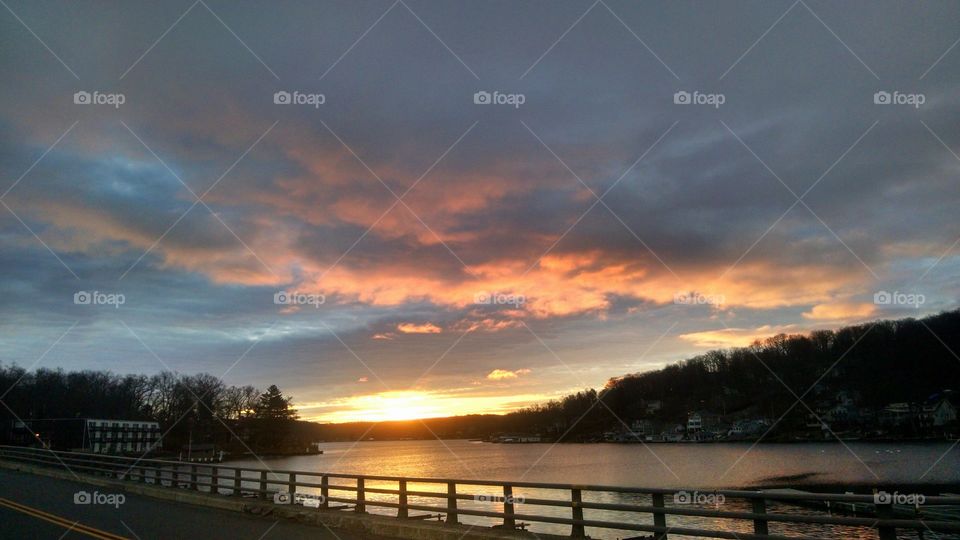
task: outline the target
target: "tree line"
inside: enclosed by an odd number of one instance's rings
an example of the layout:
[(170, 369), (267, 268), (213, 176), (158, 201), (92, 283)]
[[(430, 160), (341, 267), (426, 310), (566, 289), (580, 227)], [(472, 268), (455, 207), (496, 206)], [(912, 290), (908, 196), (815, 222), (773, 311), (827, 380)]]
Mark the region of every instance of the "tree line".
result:
[[(648, 420), (659, 426), (683, 425), (691, 411), (707, 412), (728, 419), (764, 418), (775, 424), (763, 440), (787, 440), (808, 429), (811, 411), (822, 415), (824, 406), (832, 406), (841, 391), (854, 399), (856, 408), (878, 413), (890, 403), (920, 403), (945, 390), (960, 390), (960, 309), (920, 319), (885, 320), (799, 335), (778, 334), (743, 347), (713, 350), (659, 369), (612, 378), (600, 389), (589, 388), (552, 401), (503, 415), (475, 415), (414, 421), (375, 423), (363, 422), (324, 426), (321, 432), (327, 438), (352, 441), (360, 437), (389, 438), (483, 438), (502, 433), (541, 434), (552, 440), (575, 441), (597, 440), (606, 431), (626, 431), (633, 420)], [(896, 437), (918, 435), (908, 430), (889, 434)], [(837, 431), (851, 426), (835, 425)]]
[[(31, 372), (15, 365), (0, 365), (0, 385), (7, 393), (1, 398), (6, 406), (0, 409), (0, 419), (5, 421), (37, 419), (90, 418), (157, 421), (165, 433), (164, 447), (174, 451), (184, 444), (212, 444), (220, 447), (255, 446), (266, 448), (283, 445), (283, 438), (289, 430), (287, 424), (297, 418), (291, 398), (287, 397), (274, 385), (263, 391), (251, 385), (229, 386), (217, 377), (207, 373), (188, 375), (166, 371), (153, 375), (119, 375), (103, 371), (89, 370), (65, 372), (61, 369), (40, 368)], [(242, 431), (246, 440), (230, 442), (235, 432)]]
[[(625, 423), (639, 418), (682, 423), (691, 411), (705, 411), (728, 418), (763, 417), (779, 421), (770, 434), (771, 438), (787, 437), (804, 428), (812, 410), (833, 405), (841, 391), (852, 398), (858, 408), (878, 412), (891, 403), (920, 403), (945, 390), (960, 390), (960, 309), (920, 319), (883, 320), (831, 330), (819, 330), (806, 335), (776, 335), (744, 347), (713, 350), (662, 369), (612, 378), (601, 390), (589, 389), (505, 416), (504, 429), (543, 433), (571, 440), (590, 438), (606, 430), (623, 430)], [(656, 401), (659, 408), (652, 413), (647, 406)]]

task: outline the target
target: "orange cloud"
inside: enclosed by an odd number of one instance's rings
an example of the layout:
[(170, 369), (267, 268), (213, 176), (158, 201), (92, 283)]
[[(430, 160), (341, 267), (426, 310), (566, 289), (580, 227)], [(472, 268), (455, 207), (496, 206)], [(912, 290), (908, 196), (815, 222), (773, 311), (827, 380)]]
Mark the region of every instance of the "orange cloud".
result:
[[(603, 318), (616, 298), (628, 298), (660, 305), (672, 305), (677, 292), (704, 291), (724, 297), (722, 309), (815, 306), (803, 316), (816, 321), (868, 316), (867, 306), (831, 304), (838, 294), (848, 294), (864, 281), (861, 268), (845, 269), (815, 261), (781, 262), (759, 258), (746, 260), (720, 279), (723, 268), (707, 262), (676, 266), (677, 277), (654, 257), (594, 248), (549, 253), (534, 265), (539, 248), (532, 251), (529, 259), (503, 254), (472, 242), (499, 234), (496, 222), (465, 228), (464, 216), (484, 210), (521, 191), (535, 189), (543, 180), (540, 176), (530, 185), (514, 181), (523, 164), (499, 162), (481, 172), (459, 174), (466, 181), (445, 183), (412, 191), (406, 201), (428, 225), (429, 229), (400, 204), (383, 217), (394, 198), (354, 157), (342, 149), (304, 148), (294, 138), (283, 142), (288, 156), (302, 166), (304, 172), (270, 182), (268, 188), (240, 184), (227, 193), (211, 192), (208, 202), (226, 207), (245, 205), (255, 208), (242, 219), (225, 213), (224, 218), (241, 239), (236, 238), (212, 217), (207, 216), (214, 247), (180, 233), (186, 220), (154, 247), (158, 233), (136, 228), (108, 212), (70, 201), (54, 202), (44, 199), (17, 199), (16, 206), (54, 225), (43, 237), (57, 250), (91, 252), (126, 245), (141, 253), (152, 247), (151, 258), (158, 257), (162, 267), (195, 271), (220, 284), (283, 285), (320, 292), (339, 301), (391, 307), (410, 302), (429, 302), (445, 308), (470, 309), (479, 291), (495, 291), (524, 297), (523, 305), (486, 307), (491, 311), (473, 315), (451, 328), (494, 332), (516, 327), (519, 320), (592, 314)], [(306, 224), (318, 227), (347, 224), (365, 228), (377, 224), (352, 252), (330, 269), (344, 248), (312, 247)], [(363, 251), (372, 240), (400, 241), (409, 245), (412, 257), (371, 255)], [(391, 185), (409, 174), (389, 162), (374, 168)], [(439, 333), (443, 329), (433, 324), (402, 323), (399, 333)], [(519, 232), (517, 242), (551, 244), (557, 237)], [(446, 246), (471, 263), (464, 271)], [(390, 339), (391, 333), (381, 333), (374, 339)], [(198, 207), (192, 213), (207, 214), (206, 208)], [(361, 185), (357, 191), (344, 189)]]
[(847, 321), (857, 320), (869, 317), (875, 314), (876, 308), (875, 304), (863, 303), (836, 303), (832, 304), (819, 304), (812, 307), (810, 311), (801, 313), (804, 318), (816, 320)]
[(531, 373), (530, 369), (523, 368), (513, 371), (499, 369), (495, 369), (486, 376), (487, 379), (496, 381), (510, 379), (515, 379), (523, 375)]
[(441, 333), (442, 329), (438, 326), (428, 322), (423, 324), (407, 323), (402, 323), (397, 326), (397, 330), (402, 333), (409, 334), (434, 334)]
[(454, 329), (459, 332), (471, 332), (476, 331), (495, 332), (511, 328), (518, 328), (523, 326), (519, 320), (511, 320), (507, 319), (497, 320), (490, 318), (485, 318), (478, 320), (465, 320), (461, 321), (454, 326)]
[(797, 333), (803, 331), (795, 325), (789, 325), (777, 326), (766, 325), (756, 328), (731, 328), (682, 334), (678, 337), (701, 348), (719, 348), (742, 347), (752, 344), (755, 340), (769, 337), (781, 333)]
[[(319, 292), (343, 302), (357, 302), (379, 306), (397, 306), (412, 301), (427, 301), (443, 307), (472, 308), (479, 291), (495, 291), (520, 295), (526, 300), (519, 306), (499, 306), (496, 319), (481, 313), (476, 322), (462, 323), (458, 328), (493, 331), (511, 328), (523, 317), (548, 318), (592, 313), (601, 316), (610, 309), (614, 298), (625, 297), (662, 305), (673, 304), (676, 293), (684, 291), (705, 291), (725, 297), (723, 309), (746, 307), (757, 309), (815, 305), (804, 316), (815, 321), (869, 316), (868, 305), (830, 304), (839, 291), (849, 291), (863, 281), (858, 269), (845, 270), (815, 263), (786, 265), (764, 260), (743, 263), (719, 280), (722, 269), (708, 265), (675, 269), (684, 279), (677, 278), (653, 258), (630, 258), (597, 250), (548, 254), (530, 270), (531, 260), (493, 258), (470, 265), (470, 271), (452, 272), (415, 260), (392, 259), (379, 264), (356, 263), (356, 250), (329, 270), (326, 262), (307, 257), (297, 239), (297, 232), (279, 217), (251, 216), (257, 222), (252, 235), (241, 230), (243, 244), (211, 217), (211, 231), (222, 232), (227, 239), (215, 247), (195, 245), (178, 236), (176, 229), (152, 249), (152, 255), (160, 257), (162, 266), (201, 272), (216, 283), (252, 285), (290, 284), (295, 269), (302, 278), (291, 286)], [(155, 235), (134, 229), (105, 213), (70, 203), (18, 201), (57, 226), (44, 236), (56, 250), (91, 251), (118, 241), (145, 252), (156, 240)], [(405, 323), (398, 330), (404, 333), (439, 333), (440, 326)], [(438, 242), (421, 224), (414, 224), (420, 230), (412, 242)], [(205, 208), (195, 208), (192, 212), (206, 212)], [(272, 274), (260, 261), (269, 264)], [(390, 214), (407, 212), (396, 209)]]

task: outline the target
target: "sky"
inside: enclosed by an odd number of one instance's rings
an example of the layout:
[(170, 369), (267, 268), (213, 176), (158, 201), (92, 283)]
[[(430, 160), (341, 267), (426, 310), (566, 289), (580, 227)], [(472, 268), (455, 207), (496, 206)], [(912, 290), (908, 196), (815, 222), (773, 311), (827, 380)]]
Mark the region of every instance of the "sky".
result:
[(960, 281), (960, 45), (960, 3), (767, 1), (732, 4), (673, 1), (426, 2), (415, 0), (253, 3), (216, 0), (106, 3), (4, 0), (0, 29), (0, 362), (29, 368), (98, 369), (117, 373), (208, 372), (230, 384), (277, 385), (294, 399), (302, 418), (329, 421), (396, 419), (481, 412), (501, 413), (605, 383), (609, 377), (659, 368), (714, 348), (738, 346), (776, 333), (800, 333), (881, 318), (917, 317), (957, 307)]

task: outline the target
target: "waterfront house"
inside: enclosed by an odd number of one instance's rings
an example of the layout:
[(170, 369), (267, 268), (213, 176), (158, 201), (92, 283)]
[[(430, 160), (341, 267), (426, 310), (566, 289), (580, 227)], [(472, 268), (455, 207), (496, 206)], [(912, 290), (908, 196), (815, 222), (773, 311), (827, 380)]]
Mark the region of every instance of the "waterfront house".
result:
[(908, 424), (919, 415), (915, 407), (906, 402), (898, 402), (896, 403), (891, 403), (884, 407), (880, 415), (882, 423), (889, 426), (898, 426)]
[(942, 427), (956, 421), (957, 419), (957, 409), (948, 396), (940, 394), (930, 399), (923, 405), (921, 415), (922, 425), (926, 427)]
[(735, 421), (726, 434), (732, 438), (746, 437), (759, 435), (767, 431), (770, 426), (770, 421), (761, 418), (759, 419), (748, 419)]
[(630, 426), (630, 431), (634, 434), (640, 437), (654, 434), (654, 428), (653, 423), (649, 420), (645, 420), (637, 419), (632, 422)]

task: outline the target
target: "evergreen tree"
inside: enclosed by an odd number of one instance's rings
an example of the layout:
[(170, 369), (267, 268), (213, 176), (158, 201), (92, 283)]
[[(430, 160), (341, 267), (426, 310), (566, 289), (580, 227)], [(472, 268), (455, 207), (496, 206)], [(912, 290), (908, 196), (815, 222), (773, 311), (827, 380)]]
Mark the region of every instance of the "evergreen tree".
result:
[(264, 393), (260, 395), (258, 404), (256, 410), (256, 417), (261, 419), (286, 420), (293, 420), (297, 418), (297, 414), (290, 404), (293, 398), (285, 397), (276, 385), (271, 385)]

